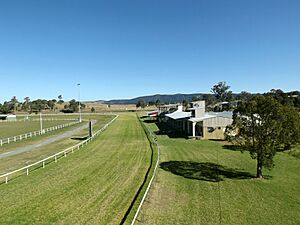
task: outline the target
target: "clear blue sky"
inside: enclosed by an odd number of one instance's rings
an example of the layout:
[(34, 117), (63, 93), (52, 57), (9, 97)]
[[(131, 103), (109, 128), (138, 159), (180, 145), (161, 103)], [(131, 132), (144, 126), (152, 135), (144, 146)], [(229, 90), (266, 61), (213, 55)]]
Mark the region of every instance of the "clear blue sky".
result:
[(237, 0), (127, 0), (92, 1), (88, 0), (25, 0), (1, 0), (0, 5), (0, 101), (8, 100), (15, 95), (21, 100), (28, 95), (31, 99), (42, 98), (55, 98), (61, 93), (66, 100), (78, 97), (76, 83), (81, 83), (82, 99), (87, 100), (127, 98), (156, 93), (180, 93), (209, 92), (212, 85), (220, 81), (226, 81), (234, 91), (266, 92), (273, 88), (279, 88), (286, 91), (299, 89), (300, 83), (300, 0), (253, 0), (249, 1)]

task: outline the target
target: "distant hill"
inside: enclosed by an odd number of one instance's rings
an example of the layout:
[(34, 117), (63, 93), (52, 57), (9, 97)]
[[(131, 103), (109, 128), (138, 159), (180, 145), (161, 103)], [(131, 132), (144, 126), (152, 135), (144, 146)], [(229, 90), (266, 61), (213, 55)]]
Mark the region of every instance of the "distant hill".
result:
[[(94, 103), (111, 104), (135, 104), (139, 101), (138, 100), (142, 99), (147, 103), (151, 102), (155, 102), (158, 100), (162, 103), (168, 104), (171, 103), (178, 103), (184, 101), (182, 100), (192, 101), (192, 98), (195, 97), (199, 99), (203, 99), (203, 95), (204, 96), (212, 93), (201, 93), (183, 94), (177, 93), (179, 94), (158, 94), (154, 95), (142, 96), (130, 99), (121, 99), (111, 100), (107, 101), (103, 100), (94, 101)], [(279, 89), (277, 90), (273, 90), (272, 88), (271, 92), (265, 93), (264, 94), (272, 95), (273, 96), (277, 99), (281, 101), (285, 99), (289, 100), (293, 101), (295, 106), (300, 108), (300, 92), (296, 91), (284, 92)], [(233, 99), (237, 100), (243, 98), (243, 93), (232, 93), (232, 95)], [(253, 93), (250, 95), (258, 95), (261, 93)]]
[(135, 104), (137, 103), (139, 99), (143, 99), (146, 103), (151, 102), (156, 102), (158, 99), (160, 102), (167, 103), (174, 103), (181, 102), (184, 100), (191, 101), (193, 97), (196, 97), (201, 98), (203, 94), (204, 93), (196, 93), (192, 94), (171, 94), (173, 95), (165, 94), (160, 94), (145, 96), (138, 97), (131, 99), (123, 99), (111, 100), (107, 101), (101, 100), (95, 101), (95, 103), (110, 104)]

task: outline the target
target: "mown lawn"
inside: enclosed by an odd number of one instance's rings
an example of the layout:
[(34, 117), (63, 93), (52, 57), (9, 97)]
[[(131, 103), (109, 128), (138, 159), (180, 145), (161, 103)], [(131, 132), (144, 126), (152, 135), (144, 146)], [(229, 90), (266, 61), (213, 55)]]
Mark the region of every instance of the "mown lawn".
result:
[[(88, 128), (75, 133), (72, 137), (68, 137), (52, 143), (38, 147), (33, 150), (15, 155), (5, 158), (0, 158), (0, 174), (3, 174), (30, 164), (40, 160), (61, 151), (78, 143), (84, 140), (84, 138), (88, 137), (89, 132)], [(88, 122), (84, 121), (82, 123), (73, 125), (73, 126), (61, 129), (28, 139), (6, 145), (0, 147), (0, 154), (13, 151), (16, 149), (19, 149), (26, 146), (37, 145), (42, 142), (46, 141), (50, 138), (63, 134), (65, 132), (71, 131), (75, 129), (88, 124)], [(98, 115), (91, 118), (91, 119), (96, 121), (93, 127), (93, 131), (96, 132), (98, 130), (111, 120), (115, 116), (109, 115)]]
[(119, 224), (128, 208), (138, 188), (142, 182), (146, 171), (149, 165), (150, 155), (149, 143), (141, 126), (136, 118), (135, 114), (124, 114), (119, 117), (107, 130), (91, 143), (82, 149), (60, 160), (56, 163), (52, 163), (29, 174), (29, 176), (22, 176), (10, 181), (7, 185), (3, 184), (0, 185), (0, 224)]
[[(40, 130), (40, 122), (38, 121), (18, 121), (16, 122), (1, 122), (0, 125), (0, 139), (3, 139), (27, 133)], [(70, 123), (75, 121), (63, 120), (56, 120), (50, 121), (46, 120), (48, 121), (43, 121), (43, 129), (53, 127), (57, 125), (65, 124)]]
[[(278, 153), (275, 158), (275, 167), (272, 171), (264, 170), (264, 175), (268, 178), (263, 180), (254, 179), (256, 171), (256, 161), (251, 159), (247, 152), (241, 152), (226, 146), (226, 142), (188, 140), (181, 138), (170, 138), (165, 135), (157, 135), (158, 141), (161, 147), (161, 162), (155, 182), (143, 207), (137, 224), (161, 224), (214, 225), (218, 224), (231, 225), (283, 225), (300, 224), (300, 160), (286, 153)], [(156, 124), (145, 124), (154, 131), (157, 131)]]

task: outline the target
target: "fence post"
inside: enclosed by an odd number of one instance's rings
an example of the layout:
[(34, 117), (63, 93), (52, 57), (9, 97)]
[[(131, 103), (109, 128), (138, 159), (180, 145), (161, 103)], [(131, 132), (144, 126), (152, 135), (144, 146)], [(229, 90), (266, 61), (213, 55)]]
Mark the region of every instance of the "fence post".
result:
[(6, 175), (6, 180), (5, 182), (7, 185), (8, 181), (8, 177)]
[(27, 167), (26, 173), (28, 177), (29, 174), (29, 169)]
[(65, 151), (64, 154), (65, 158), (67, 155)]
[(3, 142), (1, 138), (0, 143), (0, 145), (3, 146)]
[(43, 161), (43, 168), (45, 168), (45, 161)]
[(9, 141), (9, 137), (7, 140), (8, 145), (10, 142)]

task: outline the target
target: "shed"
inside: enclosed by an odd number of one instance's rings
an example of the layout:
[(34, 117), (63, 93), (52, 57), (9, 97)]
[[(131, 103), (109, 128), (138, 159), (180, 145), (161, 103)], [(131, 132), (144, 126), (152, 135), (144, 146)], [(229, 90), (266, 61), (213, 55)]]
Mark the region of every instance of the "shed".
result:
[(16, 115), (8, 114), (0, 114), (0, 120), (12, 121), (16, 121)]

